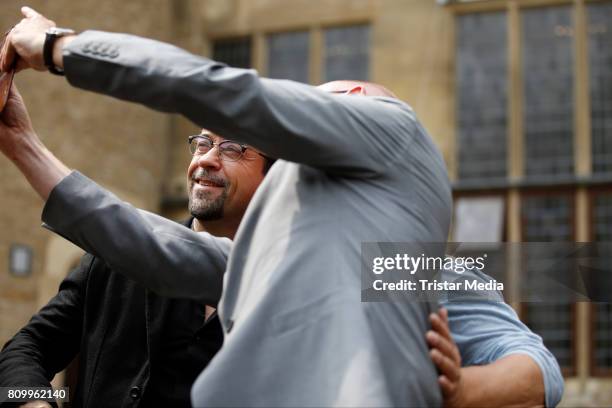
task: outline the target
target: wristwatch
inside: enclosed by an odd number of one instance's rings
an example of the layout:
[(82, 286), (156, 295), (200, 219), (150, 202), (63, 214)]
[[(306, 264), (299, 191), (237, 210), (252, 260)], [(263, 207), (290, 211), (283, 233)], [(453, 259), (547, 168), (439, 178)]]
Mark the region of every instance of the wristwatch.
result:
[(53, 51), (54, 45), (57, 39), (64, 36), (69, 35), (75, 34), (75, 31), (70, 29), (54, 27), (50, 27), (46, 32), (46, 36), (43, 48), (43, 57), (44, 63), (50, 72), (56, 75), (64, 76), (64, 71), (57, 68), (53, 61)]

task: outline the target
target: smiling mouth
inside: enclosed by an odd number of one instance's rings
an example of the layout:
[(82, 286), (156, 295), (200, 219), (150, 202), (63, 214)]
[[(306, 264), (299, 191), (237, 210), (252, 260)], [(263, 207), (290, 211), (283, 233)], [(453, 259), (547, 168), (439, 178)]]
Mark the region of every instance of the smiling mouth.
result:
[(206, 187), (213, 187), (222, 188), (225, 186), (224, 185), (209, 180), (205, 180), (199, 179), (198, 180), (194, 180), (196, 184)]

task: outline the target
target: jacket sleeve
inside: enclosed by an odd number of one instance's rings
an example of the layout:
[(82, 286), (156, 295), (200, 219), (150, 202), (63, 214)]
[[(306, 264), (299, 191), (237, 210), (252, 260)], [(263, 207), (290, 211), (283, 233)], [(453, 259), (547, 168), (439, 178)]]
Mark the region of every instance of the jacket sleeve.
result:
[[(513, 309), (499, 296), (498, 300), (476, 301), (463, 300), (457, 301), (443, 301), (440, 305), (448, 309), (449, 324), (453, 338), (459, 349), (464, 366), (481, 365), (488, 364), (509, 355), (516, 354), (525, 354), (532, 358), (540, 368), (544, 381), (546, 407), (555, 407), (561, 399), (564, 387), (563, 379), (560, 368), (556, 359), (543, 343), (542, 338), (533, 332), (521, 322)], [(482, 272), (474, 270), (465, 273), (470, 273), (472, 277), (486, 283), (490, 278)]]
[(192, 298), (210, 305), (216, 305), (220, 299), (224, 274), (231, 245), (231, 239), (214, 237), (207, 233), (197, 233), (179, 224), (149, 212), (139, 210), (121, 200), (78, 172), (72, 172), (53, 189), (45, 205), (42, 216), (45, 227), (61, 235), (86, 251), (102, 259), (115, 271), (119, 272), (163, 296)]
[(78, 266), (61, 282), (58, 293), (10, 340), (5, 344), (0, 354), (0, 387), (26, 386), (31, 387), (51, 387), (50, 382), (56, 373), (62, 370), (72, 361), (79, 351), (82, 335), (85, 291), (90, 269), (94, 258), (90, 255), (85, 255)]
[(403, 158), (413, 139), (426, 134), (417, 122), (413, 112), (405, 103), (392, 98), (333, 95), (311, 86), (291, 81), (260, 78), (254, 70), (232, 68), (220, 63), (194, 55), (171, 45), (130, 35), (87, 31), (78, 36), (64, 48), (64, 66), (67, 79), (74, 86), (129, 101), (136, 102), (161, 111), (182, 114), (197, 124), (217, 133), (225, 138), (237, 140), (255, 147), (272, 157), (314, 166), (330, 172), (365, 176), (379, 173)]

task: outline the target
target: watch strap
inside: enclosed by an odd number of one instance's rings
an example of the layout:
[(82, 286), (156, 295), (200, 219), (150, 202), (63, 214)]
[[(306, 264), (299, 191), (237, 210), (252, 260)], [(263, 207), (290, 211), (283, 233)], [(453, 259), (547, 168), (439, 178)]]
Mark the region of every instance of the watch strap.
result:
[(54, 27), (54, 28), (49, 29), (46, 33), (45, 41), (43, 47), (43, 60), (45, 65), (51, 73), (56, 75), (65, 76), (64, 71), (57, 68), (53, 60), (53, 52), (55, 43), (57, 39), (65, 35), (74, 33), (74, 31), (65, 29), (58, 29)]

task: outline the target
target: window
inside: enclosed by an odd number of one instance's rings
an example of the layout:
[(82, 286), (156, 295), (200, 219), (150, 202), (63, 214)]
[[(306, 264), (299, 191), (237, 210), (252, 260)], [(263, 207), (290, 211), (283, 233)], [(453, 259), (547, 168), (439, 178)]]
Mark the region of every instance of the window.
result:
[(590, 79), (591, 119), (593, 170), (595, 174), (612, 172), (612, 43), (612, 3), (597, 3), (587, 5), (589, 23), (588, 28)]
[(454, 197), (454, 221), (452, 225), (452, 240), (458, 242), (502, 242), (504, 230), (504, 211), (505, 202), (503, 196), (489, 195), (481, 196)]
[(305, 83), (309, 83), (309, 32), (305, 31), (294, 32), (274, 34), (269, 35), (267, 39), (268, 45), (268, 76), (272, 78), (289, 79)]
[(502, 179), (507, 177), (507, 145), (506, 141), (507, 123), (507, 63), (506, 18), (505, 13), (479, 13), (460, 16), (457, 22), (457, 54), (456, 67), (458, 134), (458, 176), (460, 180), (473, 179)]
[[(572, 224), (573, 220), (572, 196), (567, 194), (548, 194), (546, 195), (537, 195), (525, 196), (522, 203), (522, 225), (525, 242), (573, 242)], [(542, 303), (525, 303), (525, 322), (531, 329), (542, 337), (545, 344), (557, 359), (562, 369), (566, 372), (573, 372), (574, 366), (573, 313), (573, 304), (562, 304)], [(527, 262), (538, 262), (533, 254), (527, 254)]]
[(573, 319), (573, 308), (571, 304), (535, 303), (528, 303), (526, 313), (527, 317), (525, 322), (531, 330), (541, 336), (546, 346), (552, 353), (555, 357), (564, 373), (568, 375), (574, 372)]
[[(594, 303), (592, 309), (593, 316), (592, 353), (592, 363), (595, 374), (608, 374), (612, 373), (612, 305), (608, 303)], [(594, 241), (605, 242), (612, 242), (612, 192), (606, 192), (593, 195), (592, 218), (592, 235)], [(612, 255), (608, 253), (610, 260), (612, 263)]]
[(599, 241), (612, 242), (612, 192), (600, 194), (595, 195), (593, 210), (593, 225), (592, 225), (594, 241)]
[(597, 303), (593, 305), (595, 310), (594, 316), (593, 339), (593, 362), (596, 374), (600, 373), (604, 374), (612, 372), (612, 305), (608, 303)]
[(547, 194), (545, 195), (525, 195), (523, 200), (522, 211), (522, 223), (525, 242), (573, 242), (571, 215), (572, 208), (571, 201), (571, 196), (564, 194)]
[[(612, 242), (612, 0), (532, 2), (506, 0), (499, 2), (473, 2), (448, 5), (455, 13), (456, 159), (456, 182), (453, 193), (455, 197), (497, 194), (507, 197), (503, 230), (509, 241), (561, 242), (567, 245), (523, 247), (523, 270), (512, 270), (511, 281), (527, 272), (544, 271), (544, 280), (528, 280), (526, 287), (536, 292), (541, 289), (534, 285), (547, 284), (545, 290), (555, 290), (551, 303), (526, 303), (521, 305), (521, 317), (544, 341), (558, 359), (566, 375), (586, 375), (575, 368), (590, 365), (592, 374), (612, 376), (612, 305), (600, 303), (568, 303), (563, 290), (570, 288), (584, 288), (595, 300), (604, 301), (612, 291), (612, 273), (599, 273), (612, 263), (612, 250), (600, 245), (595, 248), (609, 257), (609, 261), (588, 257), (575, 260), (586, 269), (574, 270), (576, 264), (567, 265), (567, 272), (548, 260), (565, 260), (568, 255), (559, 253), (576, 241)], [(590, 317), (589, 336), (591, 342), (588, 354), (580, 353), (575, 338), (586, 338), (585, 326), (576, 324), (577, 314)], [(469, 211), (456, 211), (455, 228), (461, 232), (480, 229), (472, 219)], [(558, 286), (542, 283), (550, 277)], [(586, 97), (589, 103), (576, 103)]]
[(324, 31), (324, 41), (323, 76), (323, 82), (346, 79), (355, 80), (368, 80), (370, 75), (369, 68), (370, 30), (369, 25), (356, 25), (352, 26), (329, 28)]
[(252, 63), (251, 50), (251, 37), (239, 37), (241, 38), (224, 39), (215, 41), (213, 45), (213, 59), (217, 61), (225, 63), (233, 67), (240, 68), (250, 68)]
[[(370, 77), (369, 51), (370, 47), (370, 24), (355, 25), (324, 28), (314, 27), (309, 29), (265, 34), (265, 46), (252, 50), (253, 36), (226, 38), (213, 41), (213, 59), (234, 67), (251, 68), (254, 61), (265, 61), (265, 66), (258, 65), (256, 68), (264, 72), (266, 77), (291, 80), (306, 83), (313, 81), (318, 83), (343, 79), (368, 81)], [(310, 40), (313, 35), (318, 39), (320, 34), (322, 41), (321, 47), (311, 47)], [(316, 68), (311, 73), (311, 67)]]
[(573, 176), (574, 167), (573, 148), (573, 117), (574, 113), (573, 98), (573, 27), (571, 5), (545, 8), (524, 10), (521, 15), (522, 19), (522, 45), (524, 88), (524, 106), (523, 110), (525, 147), (524, 155), (525, 171), (526, 177), (562, 177)]

